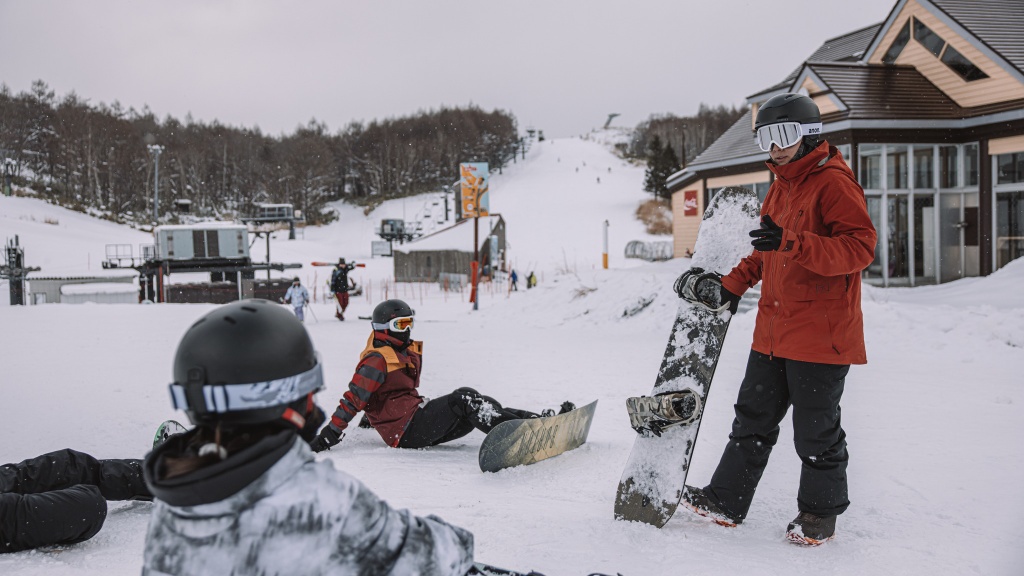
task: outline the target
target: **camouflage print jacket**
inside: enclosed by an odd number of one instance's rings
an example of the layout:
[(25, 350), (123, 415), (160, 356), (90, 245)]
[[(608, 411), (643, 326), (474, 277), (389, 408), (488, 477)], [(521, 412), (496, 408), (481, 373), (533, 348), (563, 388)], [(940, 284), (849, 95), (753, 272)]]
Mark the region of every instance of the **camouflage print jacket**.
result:
[[(172, 505), (158, 496), (154, 506), (145, 546), (143, 575), (297, 575), (464, 575), (473, 564), (473, 535), (434, 516), (418, 517), (406, 510), (394, 510), (353, 477), (335, 469), (331, 461), (316, 461), (306, 442), (291, 433), (286, 439), (291, 447), (281, 443), (282, 456), (239, 491), (215, 501), (193, 505)], [(230, 469), (221, 474), (211, 468), (231, 463), (235, 455), (221, 463), (172, 480), (157, 480), (158, 491), (168, 499), (191, 503), (219, 491), (216, 477), (236, 473)], [(259, 456), (246, 458), (244, 450), (233, 468), (259, 468)], [(147, 482), (153, 485), (151, 472), (161, 468), (147, 459)], [(278, 447), (256, 446), (263, 454), (279, 451)]]

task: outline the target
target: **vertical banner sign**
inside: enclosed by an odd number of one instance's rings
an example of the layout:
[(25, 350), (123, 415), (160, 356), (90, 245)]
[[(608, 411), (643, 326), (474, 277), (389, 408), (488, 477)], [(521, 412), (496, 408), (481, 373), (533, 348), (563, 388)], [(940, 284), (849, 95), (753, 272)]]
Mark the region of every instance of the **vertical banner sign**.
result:
[(697, 197), (697, 190), (684, 190), (683, 216), (697, 216), (698, 212)]
[(487, 163), (462, 163), (460, 168), (461, 204), (463, 218), (489, 216), (489, 171)]

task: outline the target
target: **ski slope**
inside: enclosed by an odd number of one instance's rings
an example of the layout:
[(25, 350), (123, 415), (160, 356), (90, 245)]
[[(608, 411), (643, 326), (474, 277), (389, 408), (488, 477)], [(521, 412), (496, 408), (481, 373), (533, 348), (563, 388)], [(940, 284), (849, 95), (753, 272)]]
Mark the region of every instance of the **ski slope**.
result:
[[(532, 268), (542, 280), (537, 288), (510, 293), (488, 284), (474, 313), (465, 293), (443, 292), (433, 285), (390, 284), (390, 259), (368, 257), (379, 219), (413, 214), (431, 197), (388, 202), (366, 217), (359, 209), (340, 205), (341, 220), (288, 241), (282, 232), (271, 243), (272, 260), (305, 263), (342, 257), (368, 262), (352, 274), (368, 291), (349, 308), (349, 318), (367, 315), (384, 296), (406, 298), (417, 311), (416, 338), (426, 341), (422, 393), (435, 397), (469, 385), (511, 406), (534, 410), (600, 400), (588, 443), (576, 450), (531, 466), (484, 475), (476, 466), (480, 432), (437, 448), (411, 451), (388, 449), (372, 430), (352, 429), (339, 447), (321, 456), (359, 478), (394, 506), (435, 514), (475, 532), (477, 560), (552, 575), (621, 574), (628, 576), (672, 574), (1015, 575), (1024, 572), (1019, 520), (1024, 514), (1024, 289), (1024, 258), (990, 276), (924, 288), (887, 290), (865, 287), (863, 302), (869, 364), (851, 369), (842, 406), (850, 453), (850, 509), (838, 520), (838, 539), (820, 548), (803, 550), (784, 541), (785, 524), (795, 516), (799, 466), (787, 420), (746, 522), (737, 529), (725, 529), (680, 510), (664, 529), (612, 520), (614, 492), (634, 438), (624, 408), (625, 397), (650, 391), (677, 305), (671, 283), (689, 264), (688, 258), (654, 264), (622, 259), (625, 242), (649, 239), (631, 215), (641, 199), (642, 168), (626, 165), (595, 139), (546, 140), (492, 181), (492, 209), (507, 220), (511, 253), (522, 278)], [(212, 305), (78, 305), (8, 306), (5, 285), (0, 286), (0, 462), (13, 462), (67, 446), (107, 458), (143, 457), (158, 422), (185, 416), (170, 409), (167, 391), (174, 348), (186, 328)], [(147, 243), (148, 235), (30, 199), (0, 197), (0, 240), (19, 233), (29, 266), (43, 266), (42, 276), (95, 273), (106, 242)], [(105, 527), (94, 539), (74, 546), (0, 555), (0, 575), (102, 575), (139, 574), (149, 503), (112, 503)], [(706, 484), (726, 443), (755, 322), (752, 310), (734, 317), (708, 401), (689, 479)], [(329, 387), (318, 400), (330, 412), (345, 389), (369, 331), (366, 321), (334, 321), (332, 304), (318, 300), (306, 325), (321, 355)], [(611, 269), (600, 269), (603, 220), (610, 220)], [(305, 265), (298, 272), (310, 286), (321, 287), (329, 270)], [(652, 297), (651, 304), (631, 317), (623, 312)], [(262, 241), (253, 246), (255, 259), (262, 260)]]

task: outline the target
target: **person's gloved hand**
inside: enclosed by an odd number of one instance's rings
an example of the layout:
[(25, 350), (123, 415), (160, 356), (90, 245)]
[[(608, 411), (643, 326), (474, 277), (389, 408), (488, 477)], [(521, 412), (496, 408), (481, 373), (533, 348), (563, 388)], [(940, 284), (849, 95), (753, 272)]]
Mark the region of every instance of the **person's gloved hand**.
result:
[(728, 311), (732, 314), (736, 314), (741, 296), (735, 295), (723, 286), (720, 289), (720, 301), (722, 304), (729, 303)]
[(311, 449), (315, 452), (321, 452), (339, 444), (344, 436), (343, 432), (335, 431), (333, 427), (328, 424), (310, 444)]
[(781, 244), (784, 230), (774, 222), (769, 215), (763, 215), (760, 228), (750, 231), (749, 236), (753, 238), (751, 243), (754, 249), (762, 252), (771, 251), (777, 251)]

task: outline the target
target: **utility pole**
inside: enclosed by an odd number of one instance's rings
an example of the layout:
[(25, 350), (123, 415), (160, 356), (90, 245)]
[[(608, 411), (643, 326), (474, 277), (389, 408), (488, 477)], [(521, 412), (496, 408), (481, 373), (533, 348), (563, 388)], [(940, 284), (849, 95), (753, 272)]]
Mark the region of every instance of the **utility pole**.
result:
[(3, 175), (3, 186), (4, 194), (8, 197), (12, 195), (12, 188), (11, 190), (13, 175), (13, 161), (8, 158), (4, 158)]
[(153, 216), (154, 226), (158, 221), (158, 216), (159, 212), (158, 203), (159, 177), (159, 159), (160, 155), (164, 149), (164, 147), (160, 145), (152, 144), (147, 146), (147, 148), (154, 159), (155, 168), (154, 175), (154, 193)]
[(603, 226), (603, 268), (608, 270), (608, 235), (609, 221), (606, 219)]

